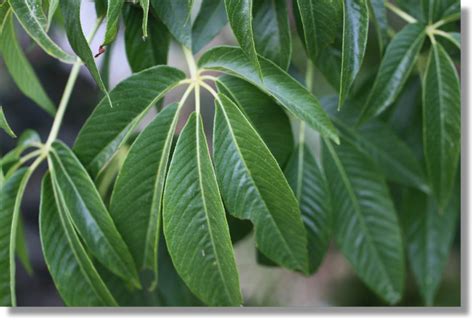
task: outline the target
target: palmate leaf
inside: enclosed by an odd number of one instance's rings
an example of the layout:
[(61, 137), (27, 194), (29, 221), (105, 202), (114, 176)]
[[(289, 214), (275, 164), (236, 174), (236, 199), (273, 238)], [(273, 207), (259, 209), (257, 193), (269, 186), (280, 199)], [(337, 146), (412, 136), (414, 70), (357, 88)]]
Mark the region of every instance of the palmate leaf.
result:
[(54, 142), (48, 159), (52, 181), (56, 189), (56, 198), (59, 205), (59, 209), (74, 225), (88, 250), (104, 265), (117, 275), (136, 287), (141, 287), (133, 259), (125, 243), (116, 228), (111, 217), (104, 204), (93, 182), (82, 165), (69, 148), (60, 142)]
[(233, 47), (217, 47), (210, 50), (203, 55), (199, 61), (199, 67), (206, 69), (222, 71), (243, 79), (251, 83), (270, 96), (296, 117), (304, 121), (324, 136), (328, 137), (334, 141), (338, 142), (338, 136), (336, 131), (328, 116), (321, 106), (318, 100), (296, 80), (272, 62), (262, 57), (259, 57), (262, 75), (262, 81), (255, 72), (251, 64), (241, 49)]
[(291, 61), (292, 45), (291, 32), (288, 17), (288, 10), (286, 0), (253, 0), (253, 29), (256, 52), (272, 61), (281, 67), (282, 69), (287, 70)]
[(207, 305), (240, 305), (242, 300), (239, 285), (239, 279), (224, 210), (217, 183), (210, 157), (201, 118), (192, 113), (179, 138), (172, 158), (165, 187), (163, 202), (163, 214), (164, 232), (169, 252), (176, 270), (193, 293)]
[(66, 63), (74, 63), (77, 58), (73, 55), (64, 52), (47, 34), (44, 26), (47, 21), (42, 11), (38, 12), (37, 8), (33, 3), (35, 1), (15, 0), (8, 0), (9, 4), (18, 20), (22, 26), (32, 39), (49, 55)]
[(250, 62), (250, 66), (255, 70), (253, 71), (260, 75), (260, 64), (255, 45), (253, 26), (253, 0), (225, 0), (225, 6), (229, 23), (239, 44), (242, 49), (242, 51), (246, 56)]
[(225, 2), (222, 0), (203, 0), (198, 14), (193, 24), (192, 31), (192, 50), (194, 54), (199, 51), (217, 35), (227, 23), (227, 17), (225, 7)]
[(148, 37), (145, 39), (142, 38), (142, 31), (139, 22), (143, 20), (143, 11), (133, 6), (127, 6), (124, 11), (125, 30), (124, 34), (125, 40), (125, 46), (128, 62), (133, 72), (138, 72), (150, 67), (157, 65), (166, 64), (168, 58), (168, 54), (170, 42), (170, 35), (164, 24), (157, 18), (153, 15), (150, 15), (147, 25), (147, 30)]
[(29, 175), (26, 169), (20, 169), (7, 178), (2, 183), (0, 180), (0, 270), (3, 270), (0, 273), (0, 306), (16, 306), (15, 287), (15, 247), (16, 234), (21, 200), (24, 192)]
[(329, 186), (334, 215), (333, 221), (336, 243), (344, 255), (353, 266), (361, 279), (373, 290), (386, 301), (391, 304), (396, 303), (401, 297), (403, 291), (404, 273), (404, 260), (401, 234), (394, 207), (389, 192), (382, 175), (378, 171), (376, 165), (365, 155), (343, 140), (340, 146), (334, 146), (325, 138), (323, 153), (323, 165)]
[(219, 99), (216, 103), (215, 113), (214, 140), (214, 158), (217, 178), (227, 210), (237, 218), (251, 220), (255, 227), (257, 247), (266, 256), (286, 268), (307, 272), (308, 264), (306, 250), (307, 241), (306, 234), (296, 199), (275, 159), (253, 127), (234, 103), (223, 94), (219, 94)]
[(416, 62), (425, 38), (425, 28), (423, 24), (414, 23), (406, 26), (394, 37), (388, 46), (382, 61), (373, 86), (367, 99), (359, 122), (364, 122), (373, 117), (378, 115), (384, 111), (387, 107), (393, 103), (401, 91), (409, 76)]
[(8, 13), (3, 30), (0, 33), (0, 51), (3, 60), (10, 74), (20, 90), (28, 97), (32, 99), (37, 104), (51, 115), (55, 115), (55, 106), (46, 93), (43, 88), (32, 67), (25, 56), (18, 42), (15, 32), (12, 15)]
[(178, 119), (177, 104), (173, 104), (162, 111), (156, 117), (138, 137), (132, 145), (127, 157), (118, 176), (111, 199), (110, 212), (119, 232), (123, 235), (124, 240), (130, 249), (138, 269), (148, 269), (153, 271), (156, 278), (158, 267), (158, 244), (161, 221), (162, 197), (172, 142)]
[(331, 236), (332, 222), (332, 215), (330, 197), (328, 184), (324, 173), (321, 166), (315, 160), (308, 146), (303, 143), (299, 143), (296, 147), (285, 169), (285, 175), (298, 201), (303, 220), (308, 236), (308, 251), (309, 273), (312, 274), (317, 270), (323, 259), (328, 249)]
[(103, 98), (82, 128), (77, 138), (74, 151), (89, 172), (95, 178), (113, 156), (125, 142), (135, 127), (150, 108), (170, 90), (186, 77), (182, 71), (166, 66), (156, 66), (135, 74), (118, 84), (109, 94), (114, 106), (112, 109)]
[(58, 200), (60, 187), (53, 185), (50, 175), (48, 173), (43, 179), (41, 194), (41, 199), (39, 225), (42, 248), (46, 263), (58, 291), (66, 305), (71, 306), (113, 306), (117, 305), (115, 300), (99, 275), (81, 242), (74, 228), (74, 225), (62, 204), (62, 200)]
[(427, 305), (432, 305), (438, 288), (443, 276), (443, 272), (449, 256), (457, 227), (457, 222), (459, 218), (459, 193), (455, 194), (446, 208), (441, 212), (436, 205), (436, 201), (432, 198), (415, 190), (406, 190), (403, 195), (402, 201), (401, 218), (406, 241), (408, 259), (412, 270), (414, 274), (416, 282)]
[(349, 93), (349, 91), (354, 80), (361, 67), (364, 58), (367, 41), (369, 22), (369, 12), (366, 0), (343, 0), (343, 14), (344, 18), (342, 48), (342, 57), (341, 74), (339, 90), (339, 100), (338, 109), (340, 109), (344, 103)]
[(112, 107), (112, 102), (95, 63), (93, 54), (92, 53), (88, 41), (84, 35), (81, 24), (80, 15), (81, 0), (70, 0), (66, 1), (60, 1), (60, 7), (64, 20), (66, 33), (70, 44), (75, 53), (77, 54), (84, 63), (90, 72), (93, 78), (99, 87), (105, 94), (111, 107)]
[(443, 209), (447, 204), (451, 195), (452, 191), (460, 153), (460, 85), (457, 71), (448, 54), (439, 43), (433, 43), (423, 83), (423, 141), (425, 158), (428, 175), (438, 206)]
[(285, 165), (289, 157), (293, 150), (293, 134), (289, 118), (277, 103), (257, 88), (244, 80), (231, 76), (225, 75), (220, 77), (217, 86), (220, 91), (236, 103), (250, 121), (264, 141), (281, 167)]
[(14, 132), (11, 128), (7, 121), (7, 120), (3, 111), (3, 107), (1, 105), (0, 107), (0, 128), (4, 130), (10, 137), (15, 138), (16, 138), (16, 134)]
[(161, 21), (166, 25), (169, 31), (178, 42), (190, 49), (192, 48), (191, 12), (193, 4), (193, 0), (151, 0), (152, 9), (156, 12)]
[(107, 9), (106, 18), (107, 20), (105, 36), (103, 43), (103, 45), (108, 45), (114, 41), (116, 37), (118, 31), (120, 14), (123, 6), (124, 2), (123, 0), (107, 0)]

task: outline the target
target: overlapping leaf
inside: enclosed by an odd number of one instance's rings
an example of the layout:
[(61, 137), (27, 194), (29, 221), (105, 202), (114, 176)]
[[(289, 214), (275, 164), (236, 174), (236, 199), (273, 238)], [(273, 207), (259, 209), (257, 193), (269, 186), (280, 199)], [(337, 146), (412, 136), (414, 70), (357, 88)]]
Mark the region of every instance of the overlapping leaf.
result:
[(270, 61), (262, 57), (259, 58), (262, 75), (262, 81), (256, 73), (255, 73), (251, 64), (241, 49), (232, 47), (217, 47), (210, 50), (203, 55), (199, 61), (200, 68), (219, 70), (239, 77), (253, 84), (266, 93), (271, 96), (291, 113), (298, 118), (304, 121), (323, 135), (337, 142), (338, 138), (336, 131), (328, 116), (322, 108), (318, 100), (310, 93), (297, 81), (290, 76), (284, 71)]
[(193, 52), (196, 53), (212, 40), (221, 30), (227, 22), (227, 16), (225, 8), (225, 4), (223, 0), (203, 0), (198, 14), (193, 24), (192, 33), (192, 44)]
[(308, 265), (306, 249), (307, 242), (305, 229), (300, 215), (297, 201), (278, 164), (258, 134), (244, 115), (232, 101), (224, 95), (220, 94), (215, 113), (214, 142), (214, 158), (217, 178), (226, 207), (230, 213), (238, 218), (251, 220), (255, 227), (257, 247), (268, 257), (279, 264), (290, 269), (307, 272)]
[(371, 14), (372, 18), (372, 22), (376, 30), (379, 47), (381, 54), (383, 54), (386, 45), (389, 40), (389, 36), (388, 32), (389, 28), (387, 15), (387, 11), (385, 5), (385, 0), (367, 0), (368, 4)]
[(208, 305), (241, 305), (241, 298), (238, 274), (227, 224), (225, 217), (225, 213), (211, 161), (201, 119), (194, 112), (190, 117), (178, 140), (171, 162), (165, 188), (163, 202), (163, 212), (164, 232), (170, 254), (174, 265), (178, 273), (193, 293)]
[(3, 107), (1, 105), (0, 107), (0, 128), (4, 130), (10, 137), (15, 138), (16, 136), (14, 132), (11, 128), (7, 120), (3, 111)]
[(156, 12), (160, 19), (167, 27), (169, 31), (178, 42), (190, 49), (192, 48), (191, 12), (193, 3), (193, 0), (151, 0), (150, 2), (154, 11)]
[(106, 16), (107, 22), (105, 36), (103, 43), (103, 45), (108, 45), (115, 40), (118, 31), (120, 15), (124, 1), (122, 0), (107, 0), (107, 12)]

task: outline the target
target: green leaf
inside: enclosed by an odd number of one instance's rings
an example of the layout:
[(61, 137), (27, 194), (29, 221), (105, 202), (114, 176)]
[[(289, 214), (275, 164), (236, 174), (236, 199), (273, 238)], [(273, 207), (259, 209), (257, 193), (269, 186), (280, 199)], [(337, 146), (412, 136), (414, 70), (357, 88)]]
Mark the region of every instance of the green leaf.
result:
[(149, 109), (169, 91), (185, 78), (185, 74), (177, 69), (166, 66), (157, 66), (133, 75), (117, 85), (109, 94), (115, 108), (110, 108), (106, 100), (102, 99), (79, 133), (74, 149), (76, 154), (92, 176), (96, 177), (113, 156), (126, 141), (132, 131)]
[(403, 197), (402, 220), (404, 232), (406, 239), (407, 253), (411, 268), (414, 274), (416, 282), (427, 305), (433, 305), (435, 295), (443, 276), (443, 272), (447, 262), (457, 228), (457, 224), (459, 216), (459, 207), (453, 199), (443, 212), (438, 209), (433, 198), (427, 196), (415, 190), (405, 190)]
[(66, 33), (70, 44), (75, 53), (77, 54), (84, 63), (90, 72), (93, 78), (101, 90), (105, 93), (111, 107), (113, 106), (109, 95), (100, 75), (100, 73), (95, 63), (93, 54), (92, 53), (88, 41), (84, 35), (83, 32), (80, 19), (80, 14), (81, 0), (69, 0), (67, 1), (60, 1), (60, 7), (65, 23)]
[(332, 215), (330, 197), (328, 184), (324, 173), (321, 167), (314, 158), (308, 146), (303, 143), (298, 144), (293, 153), (285, 169), (285, 174), (291, 187), (294, 192), (299, 203), (300, 210), (307, 233), (308, 241), (309, 273), (312, 274), (318, 269), (328, 249), (331, 237), (332, 221)]
[(51, 115), (55, 115), (55, 107), (43, 88), (32, 67), (22, 51), (16, 36), (12, 16), (9, 14), (6, 20), (0, 39), (0, 52), (7, 68), (13, 79), (21, 91), (23, 93)]
[(291, 32), (288, 17), (288, 10), (286, 0), (254, 0), (253, 7), (253, 29), (256, 52), (274, 62), (283, 69), (287, 70), (291, 61), (292, 45)]
[(257, 247), (268, 257), (279, 264), (293, 270), (307, 272), (308, 264), (306, 249), (307, 243), (306, 234), (296, 199), (275, 159), (259, 135), (244, 115), (232, 101), (223, 94), (219, 94), (219, 101), (216, 102), (214, 128), (214, 158), (217, 178), (227, 210), (237, 218), (251, 220), (255, 227)]
[(124, 14), (125, 28), (124, 37), (125, 35), (125, 46), (128, 62), (133, 72), (138, 72), (153, 66), (158, 65), (166, 64), (167, 62), (170, 43), (170, 35), (163, 23), (153, 15), (150, 15), (148, 22), (148, 37), (144, 40), (141, 35), (142, 31), (139, 23), (143, 18), (143, 12), (138, 8), (131, 6), (127, 6)]
[(59, 5), (59, 0), (49, 0), (48, 7), (47, 21), (47, 25), (46, 30), (49, 30), (50, 27), (55, 13), (56, 13), (57, 9)]
[(387, 11), (385, 5), (385, 0), (367, 0), (372, 19), (372, 22), (375, 28), (377, 35), (378, 42), (381, 55), (383, 55), (385, 47), (389, 40), (389, 27), (387, 15)]
[(375, 82), (367, 99), (361, 117), (360, 122), (364, 122), (372, 117), (376, 116), (383, 112), (387, 107), (393, 103), (401, 91), (409, 76), (417, 60), (417, 58), (425, 39), (425, 26), (416, 23), (414, 24), (409, 24), (402, 29), (391, 41), (387, 48), (376, 77)]
[(21, 200), (28, 180), (30, 175), (24, 168), (15, 172), (0, 185), (0, 268), (2, 271), (0, 274), (0, 306), (16, 306), (15, 287), (15, 259), (16, 235), (20, 206)]
[(35, 6), (30, 1), (20, 0), (9, 0), (9, 3), (19, 22), (32, 39), (49, 55), (66, 63), (74, 63), (77, 59), (76, 57), (65, 52), (48, 36), (43, 26), (44, 23), (41, 14), (35, 10)]
[(453, 44), (460, 50), (461, 50), (461, 34), (458, 32), (445, 32), (441, 31), (441, 32), (435, 34), (445, 38), (451, 42)]
[(61, 200), (58, 201), (59, 193), (58, 187), (53, 185), (50, 175), (48, 173), (43, 179), (42, 185), (39, 224), (42, 249), (48, 269), (59, 292), (66, 305), (71, 306), (116, 306), (117, 304), (115, 300), (99, 275), (81, 242), (76, 232), (75, 227), (62, 204)]
[(1, 105), (0, 108), (0, 128), (4, 130), (10, 137), (15, 138), (16, 138), (16, 135), (13, 131), (8, 123), (4, 113), (3, 111), (3, 107)]
[(252, 66), (241, 49), (233, 47), (217, 47), (210, 50), (203, 55), (199, 61), (199, 67), (206, 69), (210, 69), (222, 71), (246, 80), (256, 86), (264, 92), (269, 95), (296, 117), (304, 121), (324, 136), (338, 142), (338, 136), (336, 131), (328, 116), (321, 106), (318, 100), (305, 88), (296, 80), (272, 62), (262, 57), (259, 58), (261, 67), (262, 77), (261, 81), (254, 71)]
[(209, 153), (201, 118), (192, 113), (179, 138), (171, 162), (165, 188), (163, 202), (163, 212), (164, 232), (170, 254), (174, 265), (178, 273), (193, 293), (207, 305), (231, 305), (236, 306), (240, 305), (242, 300), (239, 285), (239, 279), (224, 210)]
[(149, 14), (150, 0), (140, 0), (140, 5), (143, 11), (142, 28), (143, 38), (147, 38), (148, 36), (148, 18)]
[(449, 56), (440, 44), (434, 43), (432, 48), (423, 83), (423, 140), (426, 165), (433, 192), (439, 207), (444, 208), (447, 204), (451, 195), (459, 159), (461, 134), (460, 129), (460, 85), (457, 71)]
[[(123, 6), (124, 2), (123, 0), (107, 0), (107, 10), (106, 17), (107, 21), (106, 28), (105, 37), (102, 45), (108, 45), (114, 41), (116, 37), (118, 31), (120, 14)], [(80, 0), (72, 0), (78, 2), (80, 8)]]
[(0, 3), (0, 35), (2, 31), (6, 20), (10, 12), (10, 7), (7, 1), (2, 3)]
[(192, 45), (193, 53), (197, 53), (217, 35), (227, 23), (227, 17), (225, 9), (225, 4), (223, 0), (203, 0), (198, 14), (194, 22), (192, 29)]
[(106, 208), (93, 182), (80, 162), (68, 147), (59, 142), (54, 142), (48, 159), (52, 180), (57, 189), (57, 198), (61, 210), (73, 223), (88, 249), (99, 261), (113, 272), (135, 286), (140, 288), (140, 284), (135, 266), (131, 255), (121, 236), (118, 232), (109, 213)]
[(33, 275), (33, 270), (30, 259), (29, 255), (29, 251), (26, 238), (24, 222), (20, 214), (19, 216), (18, 225), (16, 237), (16, 254), (20, 262), (28, 275), (31, 276)]
[(366, 0), (344, 0), (343, 3), (344, 22), (343, 33), (342, 57), (341, 74), (339, 90), (339, 100), (338, 109), (340, 109), (344, 103), (350, 91), (351, 86), (357, 75), (362, 65), (365, 53), (367, 42), (369, 22), (369, 13)]
[(253, 0), (225, 0), (225, 5), (229, 23), (240, 46), (243, 52), (249, 60), (250, 64), (249, 66), (253, 67), (253, 72), (260, 74), (260, 64), (256, 49), (254, 37), (252, 12), (253, 10)]
[(31, 147), (35, 144), (41, 143), (41, 139), (39, 135), (35, 130), (27, 129), (22, 133), (18, 139), (17, 144), (15, 148), (11, 150), (0, 159), (0, 163), (4, 166), (6, 164), (10, 164), (19, 160), (22, 153), (27, 149)]
[(401, 234), (393, 204), (388, 189), (382, 176), (378, 171), (376, 165), (365, 155), (344, 141), (341, 141), (341, 145), (336, 147), (324, 139), (323, 164), (329, 186), (334, 213), (334, 223), (336, 243), (344, 255), (353, 266), (361, 279), (373, 290), (388, 303), (393, 304), (400, 300), (403, 291), (404, 277), (404, 260)]
[(324, 49), (330, 46), (335, 40), (336, 36), (339, 31), (342, 24), (342, 2), (339, 0), (321, 0), (317, 1), (311, 0), (293, 0), (293, 9), (297, 22), (298, 32), (305, 48), (309, 58), (316, 64)]
[(234, 101), (256, 129), (270, 150), (277, 161), (280, 167), (284, 166), (293, 150), (293, 134), (289, 118), (283, 110), (267, 95), (254, 86), (247, 82), (238, 78), (225, 75), (218, 79), (217, 86), (219, 90)]
[(156, 12), (160, 19), (167, 27), (169, 31), (178, 42), (190, 49), (192, 48), (191, 13), (193, 4), (193, 0), (151, 0), (152, 9)]
[(139, 269), (151, 269), (157, 276), (158, 264), (157, 266), (158, 243), (160, 227), (162, 197), (170, 153), (171, 146), (179, 115), (176, 103), (162, 110), (156, 117), (138, 137), (132, 145), (127, 157), (117, 178), (111, 200), (110, 211), (118, 230), (123, 236), (125, 242), (129, 248)]

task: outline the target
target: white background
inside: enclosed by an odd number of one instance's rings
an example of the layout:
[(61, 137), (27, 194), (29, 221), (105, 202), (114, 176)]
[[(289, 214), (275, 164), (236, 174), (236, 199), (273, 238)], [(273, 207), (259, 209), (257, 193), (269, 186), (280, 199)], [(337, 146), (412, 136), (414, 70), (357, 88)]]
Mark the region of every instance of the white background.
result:
[(378, 319), (382, 316), (397, 319), (418, 318), (416, 319), (452, 318), (471, 317), (473, 303), (472, 286), (472, 279), (469, 270), (472, 266), (473, 246), (468, 230), (474, 230), (473, 221), (471, 214), (471, 201), (474, 197), (474, 189), (470, 187), (473, 180), (474, 171), (470, 170), (473, 149), (474, 131), (469, 124), (474, 124), (474, 113), (470, 112), (470, 100), (474, 87), (471, 76), (474, 72), (472, 61), (473, 30), (474, 0), (463, 0), (462, 5), (462, 105), (462, 214), (461, 218), (462, 234), (462, 255), (461, 260), (462, 280), (462, 308), (345, 308), (321, 309), (299, 308), (295, 309), (281, 308), (212, 309), (203, 308), (199, 309), (193, 308), (183, 309), (169, 308), (155, 309), (137, 308), (88, 308), (24, 308), (20, 309), (0, 308), (0, 318), (25, 319), (33, 318), (38, 319), (61, 319), (67, 316), (72, 318), (92, 320), (99, 319), (129, 319), (146, 318), (161, 319), (216, 318), (228, 317), (236, 319), (287, 318), (293, 318), (342, 319), (350, 316), (361, 319), (374, 318)]

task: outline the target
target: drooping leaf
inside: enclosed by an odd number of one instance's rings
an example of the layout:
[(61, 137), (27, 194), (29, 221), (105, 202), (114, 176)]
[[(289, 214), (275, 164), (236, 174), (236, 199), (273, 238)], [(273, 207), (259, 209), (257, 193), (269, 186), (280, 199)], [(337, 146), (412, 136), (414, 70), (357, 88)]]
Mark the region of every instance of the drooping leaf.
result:
[(416, 282), (427, 305), (432, 305), (439, 285), (442, 279), (444, 270), (454, 238), (456, 230), (456, 226), (459, 216), (459, 200), (451, 200), (450, 204), (441, 213), (436, 205), (436, 201), (432, 198), (415, 190), (406, 190), (403, 196), (401, 213), (403, 228), (406, 239), (407, 253), (410, 266), (414, 274)]
[(106, 27), (105, 37), (102, 45), (108, 45), (114, 41), (116, 37), (118, 30), (120, 20), (120, 15), (124, 1), (122, 0), (107, 0), (107, 9), (106, 18), (107, 22)]
[(369, 21), (369, 12), (366, 0), (343, 0), (343, 11), (344, 21), (343, 34), (342, 57), (341, 74), (339, 90), (339, 100), (338, 109), (340, 109), (344, 103), (348, 95), (353, 82), (357, 75), (361, 67), (364, 58), (367, 41)]
[(149, 109), (167, 92), (176, 86), (180, 80), (185, 79), (185, 74), (177, 69), (166, 66), (157, 66), (133, 75), (117, 85), (110, 93), (114, 108), (110, 108), (106, 100), (102, 99), (79, 133), (74, 149), (76, 154), (92, 176), (96, 177), (128, 138), (134, 128)]
[(190, 49), (192, 48), (191, 12), (193, 4), (193, 0), (151, 0), (152, 9), (156, 12), (160, 19), (167, 27), (169, 31), (178, 42)]
[(193, 293), (207, 305), (240, 305), (242, 300), (239, 285), (239, 279), (224, 210), (210, 157), (201, 119), (194, 112), (190, 117), (178, 140), (171, 162), (165, 188), (163, 202), (163, 214), (164, 232), (169, 252), (176, 270)]
[(361, 279), (373, 290), (387, 302), (393, 304), (400, 300), (403, 291), (404, 275), (404, 260), (401, 234), (394, 207), (389, 192), (382, 175), (378, 171), (376, 165), (365, 155), (343, 140), (340, 146), (334, 146), (325, 139), (323, 154), (323, 165), (329, 186), (334, 215), (333, 223), (336, 243), (344, 255), (350, 262)]
[(225, 4), (223, 0), (203, 0), (198, 14), (193, 24), (192, 33), (192, 43), (193, 53), (197, 53), (217, 35), (227, 23), (227, 17), (225, 9)]
[(0, 34), (0, 52), (4, 62), (11, 76), (23, 94), (30, 98), (37, 104), (51, 115), (55, 115), (55, 107), (54, 105), (44, 90), (31, 65), (25, 56), (18, 42), (15, 32), (12, 16), (8, 14), (3, 30)]
[(253, 0), (253, 29), (256, 52), (272, 61), (281, 67), (282, 69), (287, 70), (291, 61), (292, 45), (291, 32), (288, 17), (288, 10), (286, 0)]
[(93, 182), (80, 162), (68, 147), (59, 142), (54, 142), (48, 159), (52, 181), (57, 188), (56, 197), (60, 209), (73, 223), (88, 250), (104, 265), (117, 275), (136, 287), (141, 287), (133, 259), (125, 243), (116, 228), (111, 217), (104, 204)]
[(375, 81), (363, 110), (360, 122), (364, 122), (374, 116), (376, 116), (383, 112), (387, 107), (393, 103), (399, 94), (407, 80), (417, 60), (417, 56), (423, 44), (425, 37), (425, 27), (417, 22), (406, 26), (394, 37), (388, 46), (378, 71)]
[(389, 40), (389, 27), (387, 15), (387, 11), (385, 5), (385, 0), (368, 0), (368, 5), (371, 12), (372, 22), (375, 28), (377, 34), (377, 38), (381, 54), (383, 55), (385, 47)]
[(308, 237), (308, 250), (309, 273), (312, 274), (317, 270), (327, 252), (331, 236), (332, 222), (332, 216), (329, 189), (325, 175), (321, 167), (316, 161), (307, 145), (299, 143), (295, 149), (285, 169), (285, 175), (299, 203), (300, 210), (307, 233)]
[(304, 121), (323, 135), (337, 142), (338, 138), (337, 133), (328, 116), (322, 108), (318, 100), (301, 85), (301, 84), (272, 62), (262, 57), (259, 57), (262, 75), (262, 80), (260, 81), (259, 76), (254, 72), (251, 64), (244, 54), (241, 49), (233, 47), (217, 47), (210, 50), (203, 55), (199, 61), (199, 67), (206, 69), (211, 69), (225, 72), (243, 79), (251, 83), (269, 95), (296, 117)]
[(125, 46), (128, 62), (133, 72), (138, 72), (156, 65), (166, 64), (168, 56), (170, 41), (169, 32), (160, 20), (151, 14), (148, 21), (148, 37), (144, 40), (141, 35), (142, 31), (139, 23), (143, 18), (143, 11), (133, 6), (127, 6), (124, 13), (125, 29), (124, 35), (125, 37)]
[[(19, 22), (32, 39), (49, 55), (66, 63), (74, 63), (77, 58), (73, 55), (64, 52), (47, 34), (42, 23), (43, 19), (39, 13), (35, 10), (35, 6), (31, 5), (31, 1), (19, 0), (9, 0), (9, 3)], [(65, 3), (70, 1), (61, 1)]]
[[(105, 93), (110, 105), (109, 107), (112, 107), (112, 102), (100, 75), (100, 73), (95, 63), (94, 57), (89, 46), (88, 41), (84, 35), (81, 24), (80, 15), (81, 0), (69, 0), (67, 1), (60, 1), (60, 7), (65, 23), (65, 28), (68, 39), (71, 46), (74, 51), (84, 63), (90, 72), (93, 78), (101, 90)], [(116, 2), (122, 2), (121, 0)]]
[(123, 235), (124, 240), (130, 249), (138, 268), (152, 270), (156, 277), (158, 268), (158, 243), (161, 220), (162, 198), (171, 146), (179, 115), (176, 103), (162, 110), (157, 116), (137, 138), (133, 144), (118, 176), (111, 199), (110, 212), (119, 232)]
[(10, 137), (15, 138), (16, 138), (16, 134), (14, 132), (11, 128), (7, 121), (7, 120), (3, 111), (3, 107), (1, 105), (0, 107), (0, 128), (4, 130)]
[(323, 50), (325, 49), (335, 41), (336, 35), (339, 31), (342, 24), (342, 2), (339, 0), (321, 0), (317, 1), (309, 0), (293, 0), (293, 9), (297, 22), (298, 31), (302, 40), (303, 44), (310, 59), (316, 64), (318, 59), (322, 54)]
[(242, 51), (247, 57), (254, 72), (260, 75), (260, 64), (255, 45), (253, 26), (253, 0), (225, 0), (225, 6), (229, 23), (239, 44), (242, 49)]
[(48, 173), (43, 179), (41, 194), (41, 199), (39, 223), (41, 243), (43, 252), (47, 266), (57, 289), (66, 305), (71, 306), (113, 306), (118, 305), (94, 267), (92, 262), (78, 236), (66, 209), (61, 205), (62, 201), (58, 200), (59, 192), (58, 187), (53, 185), (50, 175)]
[(25, 227), (24, 222), (20, 214), (19, 217), (16, 238), (16, 255), (28, 275), (31, 276), (33, 275), (33, 269), (29, 255), (29, 251), (26, 238)]
[(219, 91), (223, 93), (234, 101), (240, 108), (253, 125), (268, 147), (277, 161), (281, 168), (284, 166), (293, 150), (293, 137), (292, 130), (289, 118), (281, 108), (267, 95), (249, 83), (238, 78), (225, 75), (221, 77), (217, 83)]
[(15, 285), (15, 247), (16, 233), (21, 200), (29, 176), (24, 168), (17, 171), (5, 180), (0, 186), (0, 268), (3, 272), (0, 272), (0, 306), (16, 306)]
[(434, 43), (432, 47), (423, 83), (423, 140), (426, 165), (433, 192), (439, 207), (444, 208), (447, 204), (451, 195), (460, 154), (460, 141), (461, 137), (460, 128), (460, 84), (457, 71), (448, 54), (439, 43)]
[(240, 219), (251, 220), (255, 227), (257, 247), (268, 257), (279, 264), (290, 269), (307, 272), (308, 264), (306, 249), (307, 242), (306, 234), (296, 199), (278, 164), (259, 135), (244, 115), (232, 101), (223, 94), (219, 94), (219, 101), (216, 102), (214, 128), (214, 158), (217, 178), (226, 207), (230, 213)]

